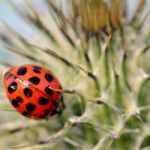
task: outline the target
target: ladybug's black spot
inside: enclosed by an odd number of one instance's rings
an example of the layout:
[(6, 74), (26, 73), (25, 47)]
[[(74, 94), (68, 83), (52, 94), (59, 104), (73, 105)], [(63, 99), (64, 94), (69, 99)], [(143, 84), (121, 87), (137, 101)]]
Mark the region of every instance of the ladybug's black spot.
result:
[(38, 77), (32, 77), (28, 80), (31, 82), (36, 85), (39, 84), (40, 80)]
[(23, 102), (23, 99), (19, 96), (17, 96), (15, 100), (14, 98), (11, 102), (14, 107), (19, 107), (19, 104)]
[(22, 103), (23, 101), (23, 99), (19, 96), (17, 96), (16, 99), (18, 102), (18, 103)]
[(27, 71), (27, 68), (26, 67), (22, 67), (18, 69), (17, 75), (25, 75)]
[(51, 82), (53, 80), (53, 76), (47, 73), (46, 75), (45, 73), (45, 79), (49, 82)]
[(44, 105), (48, 104), (49, 101), (47, 101), (49, 100), (44, 97), (40, 97), (39, 99), (39, 103), (40, 105)]
[(10, 94), (16, 91), (17, 89), (17, 83), (16, 82), (12, 82), (8, 87), (8, 91)]
[(31, 97), (33, 92), (32, 91), (31, 89), (27, 88), (25, 88), (24, 91), (24, 95), (28, 97)]
[(49, 96), (52, 96), (53, 92), (49, 87), (47, 87), (46, 86), (45, 91)]
[(37, 66), (33, 66), (33, 71), (36, 73), (41, 73), (41, 67)]
[(29, 113), (33, 112), (36, 108), (36, 106), (34, 104), (30, 103), (29, 102), (26, 106), (27, 112)]
[(19, 107), (19, 104), (17, 100), (15, 99), (11, 101), (12, 105), (15, 107)]

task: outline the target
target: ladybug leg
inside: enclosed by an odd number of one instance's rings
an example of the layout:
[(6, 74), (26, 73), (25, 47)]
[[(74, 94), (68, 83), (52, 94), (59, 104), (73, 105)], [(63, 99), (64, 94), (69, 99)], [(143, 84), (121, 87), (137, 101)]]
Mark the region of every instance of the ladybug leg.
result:
[(56, 114), (61, 115), (62, 113), (62, 109), (58, 107), (55, 112)]
[(62, 96), (60, 101), (59, 101), (57, 105), (58, 105), (56, 111), (57, 114), (60, 115), (61, 115), (63, 110), (64, 110), (65, 106), (63, 98), (63, 96)]
[(57, 115), (61, 115), (63, 110), (64, 110), (65, 106), (63, 98), (63, 96), (62, 96), (60, 101), (58, 102), (54, 102), (54, 104), (55, 104), (57, 109), (49, 113), (46, 119), (47, 120), (49, 120), (49, 116), (50, 117)]
[(56, 114), (58, 114), (57, 110), (53, 110), (55, 111), (49, 113), (46, 118), (47, 122), (49, 119), (50, 118), (56, 116)]
[(59, 101), (61, 109), (65, 109), (65, 105), (63, 96), (62, 95), (60, 102)]

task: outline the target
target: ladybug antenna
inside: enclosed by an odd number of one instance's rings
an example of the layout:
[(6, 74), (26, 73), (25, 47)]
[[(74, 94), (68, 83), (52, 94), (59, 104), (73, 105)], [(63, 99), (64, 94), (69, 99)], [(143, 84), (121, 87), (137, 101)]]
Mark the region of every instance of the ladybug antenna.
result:
[(8, 70), (7, 68), (0, 68), (0, 75), (4, 76), (6, 74)]
[(49, 89), (50, 89), (57, 92), (64, 93), (73, 94), (77, 92), (73, 90), (64, 89), (66, 90), (60, 89), (57, 88), (57, 89), (50, 86), (49, 85)]
[(64, 90), (60, 89), (57, 88), (57, 89), (50, 86), (49, 85), (49, 89), (50, 89), (57, 92), (64, 93)]

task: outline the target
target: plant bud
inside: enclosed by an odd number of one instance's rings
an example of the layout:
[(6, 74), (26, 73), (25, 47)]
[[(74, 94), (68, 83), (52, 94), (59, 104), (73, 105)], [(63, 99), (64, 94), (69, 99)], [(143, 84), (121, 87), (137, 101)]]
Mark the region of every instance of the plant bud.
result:
[(124, 6), (125, 6), (123, 2), (125, 1), (123, 0), (124, 1), (120, 0), (112, 0), (110, 7), (110, 22), (112, 27), (115, 28), (119, 27), (122, 23), (123, 16), (124, 12)]
[(79, 5), (79, 13), (81, 25), (83, 29), (89, 32), (93, 32), (96, 33), (100, 31), (101, 30), (106, 29), (104, 28), (108, 27), (109, 23), (109, 13), (107, 4), (102, 0), (80, 0)]
[(118, 0), (79, 0), (78, 7), (79, 11), (78, 14), (80, 18), (80, 22), (82, 27), (85, 31), (93, 33), (97, 33), (101, 31), (109, 31), (109, 29), (114, 28), (118, 28), (122, 23), (123, 16), (124, 12), (124, 1)]

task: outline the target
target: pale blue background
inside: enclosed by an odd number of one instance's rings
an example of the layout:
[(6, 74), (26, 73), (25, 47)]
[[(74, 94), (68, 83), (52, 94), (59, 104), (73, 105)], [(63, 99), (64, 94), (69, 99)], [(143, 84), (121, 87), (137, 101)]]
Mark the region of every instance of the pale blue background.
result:
[[(7, 22), (10, 25), (19, 32), (24, 34), (24, 33), (28, 36), (30, 37), (32, 34), (32, 32), (34, 32), (33, 28), (26, 23), (25, 22), (22, 18), (17, 15), (10, 6), (8, 2), (11, 0), (0, 0), (0, 22), (3, 21)], [(3, 60), (7, 60), (8, 58), (12, 58), (8, 61), (10, 61), (14, 62), (12, 61), (16, 59), (12, 59), (17, 57), (15, 56), (17, 55), (12, 54), (6, 50), (2, 47), (2, 43), (0, 43), (0, 59)], [(129, 5), (128, 12), (129, 17), (130, 19), (136, 6), (136, 2), (139, 0), (128, 0)], [(24, 2), (26, 0), (13, 0), (18, 3), (19, 7), (22, 7), (20, 2)], [(37, 1), (39, 5), (37, 6), (42, 6), (41, 3), (44, 0), (36, 0), (36, 3)]]

